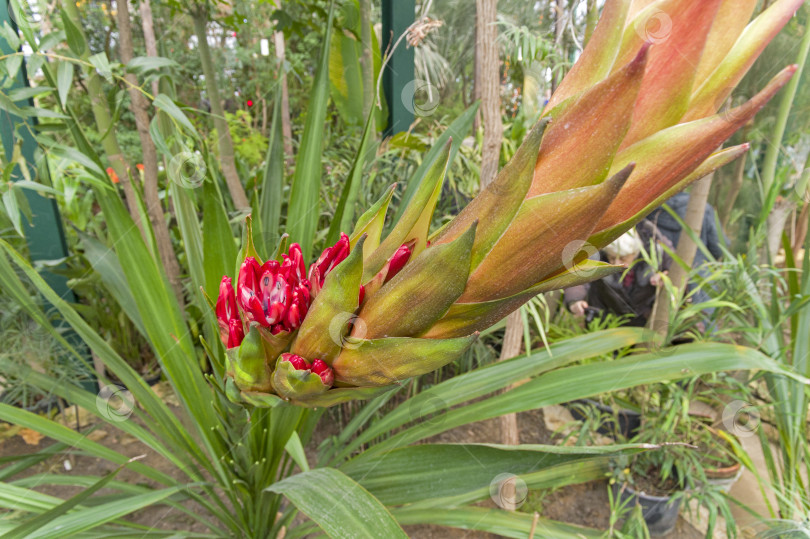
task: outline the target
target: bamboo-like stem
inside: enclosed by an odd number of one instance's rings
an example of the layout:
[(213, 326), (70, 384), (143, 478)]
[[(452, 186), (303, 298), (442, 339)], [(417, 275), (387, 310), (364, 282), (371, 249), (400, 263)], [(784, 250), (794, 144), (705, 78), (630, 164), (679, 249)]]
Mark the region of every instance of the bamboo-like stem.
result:
[[(148, 111), (150, 105), (144, 95), (135, 89), (138, 85), (136, 75), (129, 73), (124, 76), (129, 81), (130, 109), (134, 116), (142, 150), (143, 167), (143, 191), (147, 214), (155, 237), (156, 250), (181, 309), (184, 303), (180, 266), (173, 248), (170, 234), (159, 196), (158, 187), (158, 156), (156, 148), (149, 131), (150, 119)], [(134, 57), (128, 0), (119, 0), (117, 4), (117, 18), (119, 34), (119, 51), (122, 63), (126, 66)], [(135, 170), (136, 178), (139, 171)]]
[[(89, 47), (85, 46), (85, 50), (81, 57), (83, 63), (91, 68), (84, 69), (88, 76), (86, 84), (91, 103), (91, 108), (101, 140), (101, 146), (108, 158), (113, 169), (118, 177), (124, 192), (125, 200), (130, 214), (147, 244), (151, 243), (142, 223), (138, 203), (138, 196), (130, 180), (129, 171), (129, 166), (118, 142), (107, 103), (100, 76), (89, 61)], [(86, 38), (75, 3), (71, 2), (63, 2), (63, 8), (74, 24), (78, 28), (86, 42)]]
[[(779, 154), (790, 114), (798, 89), (810, 49), (810, 30), (805, 23), (805, 30), (796, 61), (798, 67), (796, 72), (785, 88), (779, 106), (779, 110), (763, 163), (762, 173), (763, 189), (767, 201), (772, 201), (773, 206), (764, 208), (762, 214), (767, 216), (764, 223), (767, 227), (767, 246), (769, 255), (773, 258), (777, 252), (783, 230), (788, 216), (795, 206), (792, 200), (778, 200), (774, 197), (768, 195), (775, 189), (782, 186), (774, 186)], [(810, 22), (810, 14), (805, 22)]]
[[(699, 238), (701, 233), (706, 209), (706, 205), (711, 188), (713, 173), (697, 181), (692, 188), (684, 219), (685, 225), (693, 230), (694, 234)], [(697, 249), (697, 244), (683, 229), (679, 237), (676, 252), (677, 257), (682, 260), (686, 267), (675, 263), (668, 273), (673, 286), (682, 296), (687, 283), (687, 275), (693, 264)], [(661, 335), (666, 335), (668, 331), (670, 314), (672, 305), (666, 287), (661, 286), (658, 291), (652, 314), (647, 326)]]
[(220, 94), (209, 46), (207, 39), (207, 27), (208, 17), (207, 8), (203, 4), (192, 11), (192, 15), (205, 82), (217, 135), (222, 171), (231, 197), (236, 208), (240, 210), (246, 210), (250, 208), (249, 202), (236, 170), (233, 143), (220, 98)]

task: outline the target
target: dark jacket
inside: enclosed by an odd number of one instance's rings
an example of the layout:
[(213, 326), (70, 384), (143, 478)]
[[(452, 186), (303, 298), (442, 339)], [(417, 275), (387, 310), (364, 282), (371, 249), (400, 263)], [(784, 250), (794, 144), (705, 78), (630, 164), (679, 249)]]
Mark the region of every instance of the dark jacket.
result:
[[(591, 308), (597, 308), (604, 312), (619, 315), (632, 315), (628, 325), (637, 326), (644, 326), (652, 310), (655, 300), (657, 288), (650, 283), (651, 278), (655, 273), (643, 259), (639, 258), (626, 272), (613, 274), (593, 282), (565, 289), (564, 294), (564, 300), (567, 307), (576, 301), (585, 300)], [(604, 254), (600, 253), (602, 261), (607, 262), (607, 258)]]
[[(590, 308), (597, 308), (604, 312), (619, 315), (632, 315), (628, 325), (637, 326), (644, 326), (653, 308), (657, 291), (650, 281), (655, 272), (643, 258), (639, 257), (628, 271), (615, 274), (593, 282), (568, 288), (564, 292), (564, 300), (566, 307), (577, 301), (586, 300)], [(649, 250), (655, 245), (666, 245), (671, 249), (672, 245), (667, 237), (649, 221), (643, 219), (635, 228), (638, 237), (645, 249)], [(672, 260), (664, 249), (660, 249), (660, 271), (669, 270)], [(607, 262), (608, 258), (604, 252), (599, 252), (600, 261)]]

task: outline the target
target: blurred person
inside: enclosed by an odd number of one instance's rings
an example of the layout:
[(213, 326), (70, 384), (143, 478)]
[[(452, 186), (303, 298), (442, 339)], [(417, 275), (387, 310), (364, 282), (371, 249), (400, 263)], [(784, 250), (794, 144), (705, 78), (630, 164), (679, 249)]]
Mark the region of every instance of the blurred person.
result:
[[(593, 282), (565, 289), (564, 294), (564, 301), (571, 313), (578, 317), (585, 316), (590, 311), (620, 315), (629, 315), (628, 326), (644, 326), (651, 313), (655, 300), (657, 288), (662, 284), (662, 274), (650, 266), (645, 259), (639, 257), (644, 246), (643, 238), (656, 238), (652, 225), (644, 224), (642, 230), (632, 229), (599, 252), (599, 260), (627, 268), (624, 272), (613, 274)], [(668, 261), (664, 260), (661, 265), (668, 268)]]

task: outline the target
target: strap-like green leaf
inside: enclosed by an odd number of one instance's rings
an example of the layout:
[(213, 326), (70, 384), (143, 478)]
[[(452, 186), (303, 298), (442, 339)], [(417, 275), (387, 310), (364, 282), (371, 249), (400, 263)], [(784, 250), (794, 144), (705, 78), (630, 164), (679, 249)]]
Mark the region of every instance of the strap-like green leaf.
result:
[(534, 530), (536, 538), (575, 539), (599, 538), (603, 536), (603, 532), (565, 523), (539, 518), (535, 524), (533, 514), (480, 507), (460, 507), (449, 509), (418, 509), (402, 508), (393, 510), (393, 513), (401, 525), (430, 524), (459, 528), (466, 530), (479, 530), (505, 537), (524, 539)]
[[(497, 391), (517, 382), (589, 357), (594, 357), (624, 347), (633, 345), (643, 340), (646, 331), (639, 328), (618, 328), (610, 330), (601, 331), (552, 344), (549, 349), (540, 350), (528, 356), (524, 355), (452, 378), (419, 393), (373, 424), (344, 449), (340, 456), (345, 457), (362, 444), (366, 443), (424, 415), (442, 412), (452, 407)], [(374, 452), (380, 444), (376, 444), (366, 452)]]
[[(366, 457), (362, 454), (339, 469), (356, 480), (386, 505), (399, 505), (443, 498), (454, 498), (454, 505), (463, 501), (458, 496), (466, 496), (465, 503), (486, 499), (489, 495), (488, 489), (496, 476), (507, 473), (522, 476), (564, 465), (629, 452), (637, 452), (652, 447), (641, 445), (625, 445), (590, 447), (580, 447), (537, 445), (506, 446), (483, 444), (426, 444), (399, 448), (383, 454)], [(531, 479), (537, 484), (544, 479), (538, 475)]]
[(295, 172), (291, 188), (288, 210), (287, 229), (292, 241), (300, 243), (304, 260), (308, 262), (311, 258), (320, 213), (319, 202), (322, 171), (321, 162), (325, 119), (329, 97), (328, 63), (329, 59), (329, 46), (332, 34), (334, 2), (330, 6), (326, 31), (322, 44), (319, 61), (307, 109), (306, 121), (296, 162)]
[(365, 489), (343, 473), (333, 468), (320, 468), (289, 477), (268, 487), (269, 491), (284, 495), (301, 511), (320, 526), (323, 531), (332, 538), (341, 539), (354, 539), (380, 537), (388, 539), (408, 538), (385, 507)]
[(78, 506), (100, 489), (105, 487), (128, 463), (124, 463), (114, 470), (91, 485), (84, 489), (74, 496), (39, 515), (28, 520), (2, 536), (7, 539), (20, 539), (32, 536), (36, 531), (41, 529), (53, 520), (65, 514)]
[(159, 503), (172, 495), (182, 491), (187, 486), (177, 486), (130, 497), (93, 507), (87, 508), (52, 519), (35, 533), (28, 535), (28, 539), (53, 539), (74, 536), (84, 531), (100, 526), (145, 507)]
[(170, 97), (165, 94), (159, 94), (154, 100), (154, 106), (165, 112), (174, 119), (187, 130), (188, 134), (198, 137), (199, 136), (196, 129), (179, 107), (174, 102)]
[(607, 392), (621, 390), (639, 385), (686, 378), (719, 371), (759, 369), (786, 375), (801, 381), (808, 381), (786, 371), (776, 362), (755, 350), (737, 346), (715, 343), (701, 343), (678, 346), (664, 351), (626, 356), (621, 359), (568, 367), (549, 372), (507, 392), (438, 414), (429, 422), (421, 422), (397, 434), (374, 446), (374, 451), (382, 451), (413, 442), (462, 425), (495, 417), (594, 396)]

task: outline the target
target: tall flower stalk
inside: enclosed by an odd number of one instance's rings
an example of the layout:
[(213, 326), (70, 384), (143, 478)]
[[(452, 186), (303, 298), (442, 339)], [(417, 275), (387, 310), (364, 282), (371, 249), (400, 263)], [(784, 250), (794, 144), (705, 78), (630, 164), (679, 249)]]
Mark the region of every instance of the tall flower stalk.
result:
[(787, 66), (746, 103), (718, 114), (721, 107), (761, 51), (801, 5), (801, 0), (779, 0), (746, 26), (755, 3), (726, 0), (608, 0), (599, 24), (578, 62), (563, 81), (510, 163), (451, 223), (431, 234), (429, 228), (447, 166), (449, 146), (421, 183), (394, 227), (383, 237), (383, 225), (393, 189), (363, 215), (350, 234), (344, 234), (307, 271), (297, 243), (263, 261), (253, 245), (249, 225), (235, 291), (228, 276), (223, 277), (217, 311), (228, 358), (228, 376), (231, 399), (273, 406), (286, 399), (307, 406), (326, 406), (374, 394), (374, 390), (435, 370), (460, 356), (483, 331), (539, 293), (600, 278), (621, 268), (587, 259), (588, 247), (596, 250), (614, 240), (662, 202), (691, 183), (745, 153), (748, 144), (715, 150), (754, 115), (792, 78), (797, 66)]

